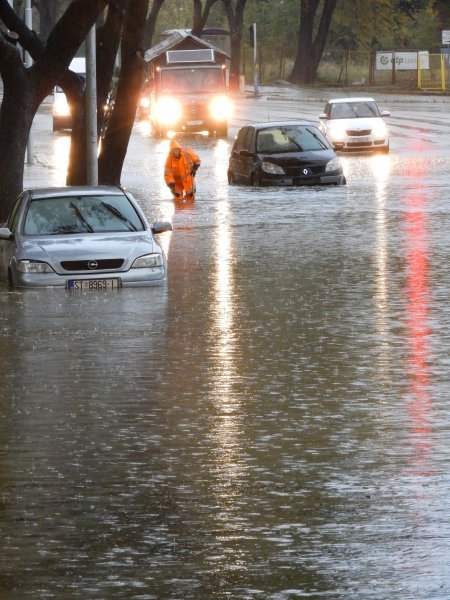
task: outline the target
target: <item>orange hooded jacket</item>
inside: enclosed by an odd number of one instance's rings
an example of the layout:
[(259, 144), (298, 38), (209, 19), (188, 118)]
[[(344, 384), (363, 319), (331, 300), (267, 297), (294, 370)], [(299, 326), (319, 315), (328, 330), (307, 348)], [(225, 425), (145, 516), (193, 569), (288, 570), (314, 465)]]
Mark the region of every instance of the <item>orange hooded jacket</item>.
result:
[[(188, 196), (194, 196), (195, 190), (195, 184), (193, 175), (200, 166), (201, 161), (197, 154), (191, 148), (182, 148), (176, 140), (171, 140), (170, 145), (170, 150), (166, 160), (164, 174), (165, 181), (168, 186), (173, 183), (175, 184), (174, 191), (181, 199), (183, 196), (183, 192)], [(179, 149), (181, 153), (179, 158), (174, 157), (173, 149)]]

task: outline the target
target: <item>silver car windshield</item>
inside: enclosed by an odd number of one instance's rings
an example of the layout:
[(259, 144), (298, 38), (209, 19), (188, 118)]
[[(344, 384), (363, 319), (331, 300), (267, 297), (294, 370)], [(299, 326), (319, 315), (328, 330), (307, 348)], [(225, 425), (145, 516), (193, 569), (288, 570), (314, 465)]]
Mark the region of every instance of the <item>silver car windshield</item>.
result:
[(25, 219), (23, 230), (24, 235), (58, 235), (88, 233), (121, 232), (126, 231), (144, 231), (144, 226), (137, 212), (126, 196), (120, 195), (79, 196), (64, 196), (40, 199), (36, 198), (31, 200)]
[(311, 126), (301, 125), (291, 126), (272, 127), (260, 131), (257, 138), (256, 146), (257, 152), (269, 154), (276, 153), (294, 152), (329, 149), (329, 145), (327, 141), (318, 129), (312, 125)]

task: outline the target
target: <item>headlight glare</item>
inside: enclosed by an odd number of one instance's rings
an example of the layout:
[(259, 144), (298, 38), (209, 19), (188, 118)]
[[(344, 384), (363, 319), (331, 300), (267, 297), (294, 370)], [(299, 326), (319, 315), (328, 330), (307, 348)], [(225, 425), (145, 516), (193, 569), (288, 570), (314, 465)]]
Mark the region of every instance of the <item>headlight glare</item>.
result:
[(346, 131), (345, 127), (341, 124), (336, 124), (331, 126), (329, 130), (329, 134), (330, 136), (333, 141), (341, 141), (347, 137)]
[(220, 96), (213, 99), (210, 105), (210, 109), (211, 115), (215, 120), (223, 121), (229, 119), (232, 113), (232, 103), (229, 98), (224, 96)]
[(261, 168), (264, 172), (275, 175), (283, 175), (285, 174), (285, 170), (280, 166), (270, 162), (263, 161), (261, 165)]
[(55, 100), (53, 106), (53, 114), (57, 116), (66, 116), (70, 115), (70, 107), (66, 98), (65, 94), (58, 94), (58, 96)]
[(155, 107), (155, 117), (157, 122), (164, 125), (172, 125), (176, 123), (180, 120), (181, 116), (181, 107), (177, 100), (173, 98), (169, 97), (162, 97), (158, 102)]
[(20, 260), (18, 263), (18, 271), (24, 273), (45, 274), (54, 273), (53, 269), (47, 263), (43, 262), (27, 260)]
[(154, 268), (163, 266), (163, 259), (161, 254), (148, 254), (150, 255), (145, 255), (138, 258), (133, 262), (132, 268)]
[(383, 138), (385, 137), (387, 132), (387, 128), (384, 122), (380, 120), (380, 121), (376, 122), (372, 130), (373, 135), (377, 138)]

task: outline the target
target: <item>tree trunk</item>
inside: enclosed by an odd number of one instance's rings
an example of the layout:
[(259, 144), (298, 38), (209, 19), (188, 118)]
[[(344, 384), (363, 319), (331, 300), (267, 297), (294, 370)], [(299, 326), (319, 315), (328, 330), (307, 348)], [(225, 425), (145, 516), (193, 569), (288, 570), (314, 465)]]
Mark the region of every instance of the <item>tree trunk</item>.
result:
[(153, 37), (155, 29), (157, 18), (159, 14), (161, 8), (165, 0), (153, 0), (152, 8), (145, 24), (144, 41), (144, 49), (149, 49), (152, 45)]
[(120, 185), (121, 174), (134, 121), (142, 80), (142, 76), (144, 69), (144, 51), (142, 47), (145, 28), (145, 19), (148, 7), (147, 0), (128, 0), (124, 23), (122, 42), (122, 64), (121, 71), (114, 108), (104, 136), (99, 162), (99, 183), (103, 184)]
[(201, 37), (212, 7), (218, 0), (206, 0), (204, 11), (203, 9), (201, 0), (194, 0), (193, 26), (191, 33), (197, 37)]
[(29, 69), (24, 67), (18, 50), (1, 36), (0, 41), (0, 74), (3, 80), (4, 94), (0, 112), (0, 220), (4, 220), (8, 215), (18, 194), (22, 191), (24, 160), (29, 133), (36, 110), (55, 85), (63, 79), (71, 60), (87, 33), (103, 10), (108, 0), (73, 0), (67, 10), (51, 32), (46, 46), (37, 38), (16, 15), (6, 0), (0, 0), (0, 18), (9, 29), (18, 33), (20, 43), (30, 54), (35, 62)]
[[(5, 222), (16, 198), (21, 192), (23, 188), (24, 161), (28, 138), (35, 111), (33, 98), (34, 94), (18, 51), (15, 47), (1, 49), (9, 54), (10, 69), (1, 71), (4, 85), (4, 92), (2, 104), (0, 110), (0, 166), (0, 176), (2, 201), (0, 205), (0, 224)], [(12, 45), (0, 38), (0, 46)], [(20, 113), (20, 119), (16, 118)]]
[(222, 0), (223, 2), (229, 25), (230, 35), (231, 55), (230, 74), (229, 85), (230, 91), (239, 92), (240, 65), (240, 53), (243, 25), (244, 9), (245, 11), (246, 0), (237, 0), (235, 9), (233, 11), (232, 0)]
[[(298, 42), (297, 53), (292, 72), (289, 79), (292, 83), (299, 84), (309, 84), (314, 82), (319, 64), (324, 50), (326, 41), (331, 24), (332, 17), (336, 6), (337, 0), (325, 0), (323, 4), (322, 11), (320, 18), (316, 16), (320, 4), (319, 0), (300, 0), (300, 21), (298, 33)], [(314, 37), (315, 25), (319, 18), (318, 26)]]

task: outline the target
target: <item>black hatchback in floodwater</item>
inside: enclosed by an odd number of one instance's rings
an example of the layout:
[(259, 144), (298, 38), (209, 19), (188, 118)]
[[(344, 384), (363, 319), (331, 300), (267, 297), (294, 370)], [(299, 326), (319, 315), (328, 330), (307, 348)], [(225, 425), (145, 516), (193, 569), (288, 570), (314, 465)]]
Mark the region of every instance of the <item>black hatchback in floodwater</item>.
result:
[(238, 132), (231, 153), (228, 170), (228, 180), (230, 184), (243, 184), (257, 186), (293, 186), (334, 184), (343, 185), (346, 181), (340, 160), (330, 144), (314, 123), (306, 121), (287, 121), (285, 122), (270, 122), (254, 124), (242, 127)]

